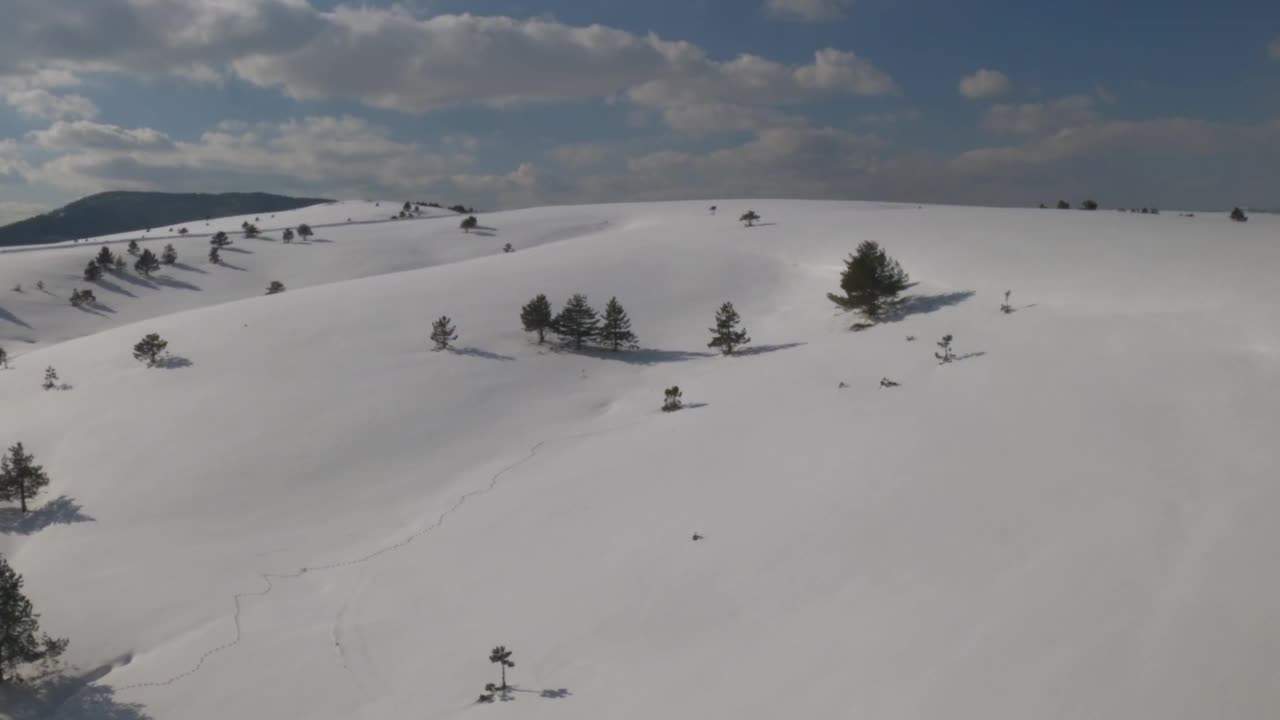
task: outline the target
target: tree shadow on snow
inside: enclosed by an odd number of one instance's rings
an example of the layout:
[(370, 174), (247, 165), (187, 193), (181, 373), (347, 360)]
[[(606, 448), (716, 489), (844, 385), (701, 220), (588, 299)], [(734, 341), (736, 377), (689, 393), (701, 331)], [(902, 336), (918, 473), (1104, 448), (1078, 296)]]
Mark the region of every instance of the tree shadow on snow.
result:
[(163, 369), (178, 369), (190, 367), (195, 364), (185, 357), (177, 356), (167, 356), (158, 360), (153, 367)]
[(690, 361), (705, 358), (714, 357), (719, 353), (714, 353), (695, 351), (675, 351), (652, 349), (620, 350), (616, 352), (597, 348), (590, 348), (574, 349), (570, 347), (553, 348), (557, 352), (563, 352), (606, 360), (610, 360), (639, 365), (651, 365)]
[(974, 352), (957, 355), (954, 358), (952, 362), (958, 362), (970, 359), (984, 357), (988, 353), (984, 351), (977, 352)]
[(207, 271), (181, 262), (175, 262), (172, 267), (189, 272), (194, 272), (200, 274), (207, 274)]
[(132, 275), (126, 272), (120, 272), (115, 274), (116, 277), (131, 284), (150, 289), (156, 289), (157, 287), (154, 283), (147, 279)]
[(36, 720), (40, 718), (56, 717), (62, 720), (153, 720), (141, 704), (117, 701), (114, 696), (115, 690), (110, 687), (90, 684), (108, 674), (110, 667), (104, 667), (85, 676), (73, 677), (50, 675), (20, 684), (7, 684), (0, 687), (0, 707), (4, 707), (14, 720)]
[(219, 266), (238, 271), (247, 271), (244, 267), (237, 266), (225, 261), (221, 261), (223, 262), (218, 263)]
[(114, 313), (115, 311), (108, 307), (99, 303), (95, 303), (91, 305), (83, 305), (75, 308), (83, 312), (101, 317), (108, 317), (107, 312)]
[(201, 291), (200, 287), (190, 283), (167, 276), (157, 276), (153, 278), (156, 283), (163, 286), (189, 290), (196, 291)]
[(903, 301), (886, 311), (881, 319), (882, 323), (898, 322), (914, 315), (927, 314), (962, 303), (975, 295), (975, 291), (960, 291), (928, 295), (914, 295), (906, 297)]
[(746, 357), (766, 354), (807, 345), (805, 342), (793, 342), (793, 343), (765, 345), (747, 347), (735, 350), (733, 356)]
[(11, 312), (0, 306), (0, 320), (5, 320), (13, 323), (28, 329), (34, 329), (29, 324), (22, 320)]
[(243, 254), (254, 254), (254, 252), (240, 247), (234, 246), (228, 246), (221, 248), (221, 252), (231, 252)]
[(45, 503), (42, 507), (23, 514), (19, 508), (0, 508), (0, 534), (30, 535), (52, 525), (65, 525), (89, 522), (94, 522), (95, 518), (84, 514), (80, 505), (65, 495), (62, 495)]
[(465, 348), (450, 348), (450, 352), (456, 355), (479, 357), (485, 359), (501, 361), (515, 361), (516, 357), (499, 354), (473, 347), (467, 347)]
[(129, 297), (137, 297), (133, 293), (110, 281), (104, 277), (97, 280), (96, 284), (109, 291)]
[[(540, 690), (524, 689), (512, 684), (506, 690), (507, 693), (518, 693), (537, 694), (540, 698), (547, 699), (566, 699), (574, 694), (566, 688), (544, 689)], [(500, 698), (507, 702), (514, 698)], [(499, 693), (503, 693), (500, 689)]]

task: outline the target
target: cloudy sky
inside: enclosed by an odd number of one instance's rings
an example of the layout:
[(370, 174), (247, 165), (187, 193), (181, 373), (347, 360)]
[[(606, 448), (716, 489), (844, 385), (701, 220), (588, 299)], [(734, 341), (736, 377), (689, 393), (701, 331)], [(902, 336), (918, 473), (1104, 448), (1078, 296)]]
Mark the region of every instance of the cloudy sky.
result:
[(350, 3), (333, 0), (6, 0), (0, 31), (0, 223), (105, 189), (217, 191), (255, 190), (334, 197), (438, 200), (492, 208), (551, 203), (680, 198), (759, 197), (848, 198), (1013, 205), (1095, 198), (1105, 205), (1209, 208), (1239, 204), (1280, 208), (1280, 4), (1271, 0), (805, 0), (411, 0)]

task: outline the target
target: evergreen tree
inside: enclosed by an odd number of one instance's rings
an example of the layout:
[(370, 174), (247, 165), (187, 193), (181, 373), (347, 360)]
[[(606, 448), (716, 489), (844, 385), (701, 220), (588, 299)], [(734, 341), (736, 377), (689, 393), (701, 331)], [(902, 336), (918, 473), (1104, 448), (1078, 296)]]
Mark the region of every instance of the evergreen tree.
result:
[(26, 513), (28, 509), (27, 500), (34, 500), (39, 493), (49, 482), (49, 478), (42, 466), (35, 464), (33, 455), (26, 453), (23, 444), (19, 442), (9, 448), (8, 453), (0, 461), (0, 501), (11, 502), (16, 500), (20, 502), (21, 512)]
[(1235, 207), (1230, 214), (1230, 219), (1237, 222), (1247, 222), (1248, 218), (1244, 211), (1240, 207)]
[(44, 283), (42, 280), (38, 281), (37, 281), (36, 285), (37, 289), (41, 291), (45, 291), (45, 287)]
[(0, 685), (17, 679), (17, 670), (21, 665), (54, 660), (64, 652), (68, 644), (67, 639), (56, 639), (40, 632), (39, 621), (40, 615), (34, 611), (31, 602), (22, 592), (24, 582), (22, 576), (15, 572), (4, 557), (0, 555)]
[(587, 297), (582, 294), (574, 294), (553, 321), (550, 329), (557, 335), (572, 343), (575, 349), (581, 349), (584, 343), (597, 335), (599, 323), (597, 313), (588, 303)]
[(225, 231), (218, 231), (211, 237), (210, 244), (217, 248), (225, 247), (231, 244), (231, 240)]
[(412, 207), (410, 202), (406, 201), (403, 206), (402, 210), (406, 213), (410, 212)]
[(514, 252), (514, 246), (510, 243), (506, 243), (503, 248), (503, 253), (510, 253)]
[(180, 236), (184, 236), (188, 233), (188, 229), (186, 227), (182, 227), (184, 228), (179, 229), (178, 233)]
[(208, 256), (209, 261), (214, 264), (220, 264), (221, 259), (220, 256), (219, 248), (215, 246), (210, 249)]
[(48, 366), (45, 371), (44, 380), (42, 384), (42, 388), (47, 391), (58, 387), (58, 375), (54, 367)]
[(297, 229), (297, 235), (305, 241), (314, 234), (309, 225), (304, 223), (299, 225)]
[(84, 303), (80, 290), (74, 288), (70, 298), (70, 302), (73, 307), (81, 307)]
[(166, 245), (162, 252), (160, 259), (161, 262), (166, 265), (174, 265), (177, 261), (178, 257), (175, 249), (172, 244), (166, 244)]
[(286, 228), (282, 234), (282, 239), (284, 243), (291, 243), (295, 237), (294, 232), (291, 228)]
[(540, 294), (523, 306), (520, 315), (525, 332), (536, 332), (538, 336), (538, 343), (542, 344), (545, 340), (545, 332), (551, 328), (553, 318), (551, 306), (545, 294)]
[(126, 262), (125, 258), (121, 255), (117, 255), (114, 259), (114, 267), (115, 271), (119, 272), (123, 272), (126, 268)]
[(478, 219), (474, 216), (469, 216), (461, 222), (460, 227), (462, 229), (467, 233), (478, 226)]
[(448, 349), (450, 343), (457, 340), (456, 328), (452, 324), (450, 319), (446, 316), (442, 316), (432, 324), (431, 340), (436, 344), (436, 350)]
[(877, 319), (884, 309), (897, 303), (899, 295), (910, 286), (909, 277), (897, 261), (890, 258), (878, 244), (872, 241), (865, 241), (859, 245), (856, 254), (850, 256), (841, 277), (841, 288), (845, 294), (844, 298), (834, 294), (828, 294), (829, 299), (845, 309), (862, 311), (868, 318)]
[(508, 687), (505, 677), (505, 673), (506, 669), (515, 667), (515, 663), (511, 659), (512, 652), (503, 646), (497, 646), (491, 652), (489, 659), (491, 663), (499, 664), (501, 668), (501, 684), (497, 689), (506, 691)]
[(1097, 202), (1091, 199), (1085, 201), (1081, 204), (1081, 208), (1088, 211), (1096, 211), (1099, 207)]
[(606, 305), (602, 324), (597, 336), (601, 345), (615, 352), (625, 347), (631, 349), (638, 347), (637, 337), (631, 330), (631, 323), (625, 311), (614, 296)]
[(266, 295), (278, 294), (284, 292), (286, 288), (282, 282), (278, 281), (272, 281), (269, 285), (266, 291)]
[(1057, 209), (1070, 209), (1070, 204), (1063, 200), (1059, 200), (1057, 204)]
[(86, 267), (83, 274), (84, 280), (88, 282), (96, 282), (102, 277), (103, 269), (96, 261), (91, 260)]
[(159, 269), (160, 263), (156, 256), (150, 249), (145, 249), (135, 264), (135, 270), (144, 276), (149, 277), (151, 273)]
[(254, 238), (258, 237), (260, 231), (255, 224), (247, 223), (243, 229), (243, 234), (245, 238)]
[(139, 246), (136, 240), (130, 240), (127, 247), (128, 254), (137, 256), (140, 251)]
[(1012, 290), (1006, 290), (1004, 294), (1004, 302), (1000, 308), (1001, 312), (1008, 314), (1012, 314), (1013, 309), (1010, 303), (1011, 294)]
[(108, 246), (103, 245), (96, 256), (95, 261), (101, 270), (107, 270), (113, 268), (115, 259), (113, 254)]
[(756, 221), (760, 220), (760, 216), (752, 210), (749, 210), (740, 217), (740, 221), (745, 223), (746, 227), (752, 227)]
[(678, 386), (673, 386), (664, 391), (664, 402), (662, 408), (663, 412), (671, 412), (679, 410), (683, 407), (682, 398), (682, 392)]
[(153, 367), (158, 364), (161, 354), (164, 353), (167, 347), (167, 341), (163, 340), (157, 333), (152, 333), (147, 335), (135, 345), (133, 352), (133, 356), (138, 360), (146, 363), (148, 367)]
[(8, 358), (7, 351), (0, 347), (0, 367), (3, 367), (4, 369), (8, 369), (8, 364), (7, 362)]
[(935, 358), (937, 358), (940, 364), (944, 364), (952, 362), (955, 357), (951, 347), (953, 339), (952, 334), (945, 334), (942, 338), (936, 345), (940, 348), (940, 352), (935, 353)]
[(713, 336), (707, 347), (719, 347), (724, 355), (731, 355), (735, 348), (747, 344), (750, 340), (745, 329), (737, 329), (740, 322), (740, 317), (731, 302), (725, 302), (717, 311), (715, 321), (717, 327), (709, 329)]

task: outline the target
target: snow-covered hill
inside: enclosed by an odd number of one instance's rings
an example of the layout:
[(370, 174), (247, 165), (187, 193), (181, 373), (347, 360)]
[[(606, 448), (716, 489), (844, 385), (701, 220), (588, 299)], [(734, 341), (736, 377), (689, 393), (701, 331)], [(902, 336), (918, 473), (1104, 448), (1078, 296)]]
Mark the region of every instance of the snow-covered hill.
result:
[[(76, 676), (36, 699), (29, 691), (2, 695), (12, 717), (95, 718), (733, 718), (1262, 718), (1280, 706), (1277, 541), (1280, 406), (1279, 221), (1262, 215), (1241, 226), (1223, 218), (783, 201), (721, 202), (717, 217), (702, 202), (547, 208), (480, 216), (482, 232), (463, 235), (454, 216), (382, 222), (336, 205), (298, 210), (280, 224), (327, 225), (309, 245), (237, 238), (221, 268), (206, 263), (207, 237), (173, 240), (184, 266), (95, 291), (108, 308), (84, 313), (66, 304), (94, 245), (0, 254), (0, 342), (15, 359), (0, 375), (0, 445), (23, 441), (53, 477), (46, 511), (24, 521), (6, 513), (0, 548), (23, 574), (47, 630), (70, 637)], [(623, 354), (562, 352), (534, 344), (519, 327), (519, 306), (541, 291), (557, 305), (584, 291), (598, 309), (615, 294), (630, 313), (643, 349)], [(864, 239), (880, 241), (918, 281), (904, 318), (857, 333), (828, 300), (848, 252)], [(754, 341), (740, 357), (713, 356), (706, 346), (716, 306), (734, 301)], [(515, 651), (510, 702), (474, 704), (497, 671), (486, 656), (499, 643)], [(129, 353), (146, 332), (162, 334), (179, 362), (146, 370)], [(432, 353), (426, 335), (440, 314), (457, 322), (458, 350)], [(951, 332), (961, 361), (939, 367), (933, 342)], [(660, 413), (663, 388), (682, 387), (688, 410)], [(45, 393), (39, 381), (50, 364), (73, 389)], [(766, 224), (746, 230), (734, 218), (751, 206)], [(266, 283), (279, 279), (289, 291), (264, 298)], [(1007, 288), (1017, 312), (997, 311)]]

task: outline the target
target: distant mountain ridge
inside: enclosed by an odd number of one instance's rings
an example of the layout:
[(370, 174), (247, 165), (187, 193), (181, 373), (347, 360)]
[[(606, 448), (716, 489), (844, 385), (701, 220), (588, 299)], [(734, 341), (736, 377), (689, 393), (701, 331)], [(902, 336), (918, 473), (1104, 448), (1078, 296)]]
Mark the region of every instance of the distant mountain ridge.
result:
[(286, 211), (333, 201), (319, 198), (296, 198), (265, 193), (225, 193), (217, 194), (114, 191), (91, 195), (44, 214), (0, 227), (0, 247), (30, 244), (44, 244), (196, 221), (207, 218)]

